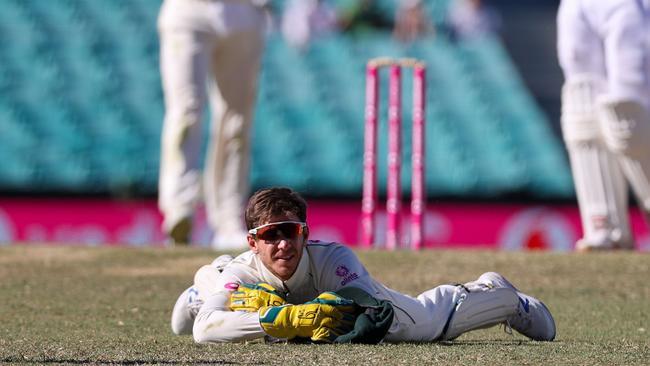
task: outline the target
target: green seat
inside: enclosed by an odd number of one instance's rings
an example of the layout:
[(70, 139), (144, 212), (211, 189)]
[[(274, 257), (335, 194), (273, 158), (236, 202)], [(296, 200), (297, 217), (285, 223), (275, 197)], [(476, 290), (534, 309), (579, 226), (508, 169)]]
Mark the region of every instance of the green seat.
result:
[(15, 148), (4, 144), (0, 144), (0, 159), (2, 159), (2, 164), (0, 164), (0, 189), (2, 190), (26, 192), (36, 187), (36, 178), (37, 176), (34, 161), (34, 154), (31, 154), (28, 149)]
[[(285, 184), (312, 195), (357, 197), (361, 193), (364, 134), (365, 70), (367, 59), (380, 56), (420, 58), (427, 63), (426, 177), (428, 195), (460, 197), (495, 197), (519, 192), (544, 197), (569, 197), (573, 194), (570, 173), (561, 141), (549, 130), (548, 123), (526, 88), (499, 39), (492, 38), (461, 44), (452, 43), (444, 33), (406, 45), (398, 42), (386, 31), (354, 35), (338, 34), (315, 40), (306, 52), (291, 48), (278, 33), (270, 34), (265, 50), (254, 117), (251, 179), (254, 187)], [(36, 187), (42, 191), (119, 192), (156, 192), (164, 107), (159, 69), (156, 23), (161, 2), (157, 0), (80, 0), (34, 1), (0, 0), (0, 47), (0, 126), (7, 141), (0, 150), (11, 162), (0, 168), (0, 187)], [(410, 176), (411, 71), (403, 72), (403, 177)], [(380, 93), (379, 160), (380, 191), (385, 192), (386, 160), (387, 71), (383, 71)], [(423, 2), (436, 24), (442, 24), (451, 0)], [(390, 18), (398, 4), (391, 0), (379, 0), (375, 5)], [(356, 4), (353, 0), (336, 0), (333, 5), (343, 8)], [(37, 159), (29, 152), (39, 150), (46, 145), (47, 156)], [(274, 3), (277, 12), (285, 8), (286, 0)], [(408, 177), (403, 184), (405, 194), (409, 194)]]

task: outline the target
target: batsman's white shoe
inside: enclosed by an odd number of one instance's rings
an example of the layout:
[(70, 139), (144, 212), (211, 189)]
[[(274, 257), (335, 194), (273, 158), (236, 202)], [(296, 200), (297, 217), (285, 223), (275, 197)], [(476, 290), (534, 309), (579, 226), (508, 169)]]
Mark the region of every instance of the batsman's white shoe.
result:
[(177, 335), (192, 334), (194, 320), (203, 302), (203, 301), (198, 298), (198, 290), (193, 287), (188, 287), (179, 297), (176, 302), (172, 312), (171, 323), (172, 332)]
[(500, 274), (495, 272), (488, 272), (483, 274), (478, 278), (477, 282), (498, 288), (509, 288), (515, 291), (519, 298), (519, 305), (517, 314), (511, 317), (507, 320), (510, 326), (518, 332), (536, 341), (551, 341), (555, 338), (556, 332), (555, 322), (548, 308), (539, 300), (531, 296), (522, 293)]
[(616, 242), (607, 240), (605, 241), (589, 241), (585, 239), (581, 239), (576, 242), (575, 250), (582, 253), (591, 252), (605, 251), (618, 250), (634, 250), (634, 244), (631, 239), (618, 241)]

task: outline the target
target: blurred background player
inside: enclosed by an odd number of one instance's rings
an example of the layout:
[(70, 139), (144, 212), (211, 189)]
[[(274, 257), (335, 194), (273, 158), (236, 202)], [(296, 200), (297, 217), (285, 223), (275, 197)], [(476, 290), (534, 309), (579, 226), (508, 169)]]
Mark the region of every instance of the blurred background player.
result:
[(339, 16), (341, 28), (346, 33), (354, 36), (358, 36), (372, 34), (382, 30), (391, 30), (394, 26), (394, 22), (389, 15), (382, 11), (374, 0), (360, 0), (347, 3), (347, 6), (341, 7)]
[[(242, 210), (249, 191), (250, 140), (252, 117), (258, 82), (258, 75), (266, 30), (266, 16), (263, 7), (265, 1), (253, 0), (231, 1), (165, 0), (161, 8), (158, 21), (160, 44), (160, 64), (166, 109), (162, 134), (159, 185), (159, 207), (164, 217), (163, 229), (172, 243), (186, 243), (190, 242), (193, 214), (199, 200), (204, 196), (208, 223), (214, 234), (212, 245), (216, 250), (245, 246)], [(200, 169), (202, 134), (202, 114), (207, 99), (213, 109), (209, 141), (203, 174)]]
[(650, 171), (650, 118), (650, 1), (626, 0), (599, 1), (594, 0), (561, 1), (558, 16), (558, 47), (559, 61), (565, 76), (562, 94), (562, 130), (569, 153), (584, 233), (576, 245), (578, 250), (634, 248), (628, 214), (627, 180), (638, 198), (640, 208), (647, 214), (650, 210), (650, 186), (648, 178)]
[(422, 1), (420, 0), (401, 0), (395, 14), (395, 23), (393, 32), (393, 36), (397, 39), (406, 43), (415, 41), (418, 38), (425, 35), (434, 33), (434, 28), (427, 16)]
[(311, 40), (336, 32), (338, 29), (338, 16), (336, 10), (331, 4), (324, 0), (292, 0), (287, 3), (283, 13), (281, 29), (284, 38), (290, 45), (303, 50), (307, 48)]
[(498, 33), (502, 24), (501, 16), (498, 10), (483, 0), (455, 0), (450, 6), (447, 18), (447, 23), (452, 37), (456, 40), (463, 41), (470, 40)]

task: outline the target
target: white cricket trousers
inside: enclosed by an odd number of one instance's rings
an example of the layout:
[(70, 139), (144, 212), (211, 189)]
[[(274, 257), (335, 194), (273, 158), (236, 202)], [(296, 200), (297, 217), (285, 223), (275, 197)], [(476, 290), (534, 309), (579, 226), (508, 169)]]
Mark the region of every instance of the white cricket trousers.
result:
[(462, 292), (457, 286), (449, 285), (440, 285), (417, 296), (416, 298), (390, 290), (396, 318), (384, 340), (388, 342), (421, 341), (426, 342), (438, 339), (442, 334), (445, 326), (454, 310)]
[[(165, 0), (161, 8), (158, 20), (160, 44), (160, 64), (166, 111), (161, 141), (161, 155), (159, 185), (159, 207), (164, 216), (163, 229), (168, 232), (180, 219), (191, 217), (199, 200), (204, 194), (208, 223), (212, 230), (222, 233), (239, 232), (243, 230), (242, 208), (249, 190), (250, 140), (253, 110), (256, 96), (259, 67), (264, 45), (266, 18), (262, 9), (240, 0)], [(201, 174), (202, 113), (208, 99), (211, 107), (211, 126), (204, 172)]]
[(650, 0), (619, 0), (613, 1), (591, 0), (563, 0), (560, 5), (557, 18), (558, 28), (558, 52), (559, 62), (567, 80), (586, 74), (596, 76), (607, 82), (606, 91), (613, 98), (640, 100), (646, 108), (650, 108), (650, 23)]

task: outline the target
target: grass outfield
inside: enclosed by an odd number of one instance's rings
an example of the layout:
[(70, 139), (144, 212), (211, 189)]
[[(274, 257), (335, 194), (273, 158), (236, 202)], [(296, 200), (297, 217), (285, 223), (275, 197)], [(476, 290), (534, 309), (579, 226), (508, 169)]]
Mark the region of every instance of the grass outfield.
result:
[(649, 364), (650, 358), (650, 258), (648, 254), (623, 253), (567, 254), (478, 251), (360, 252), (359, 256), (374, 276), (395, 289), (414, 295), (441, 283), (470, 281), (489, 269), (501, 272), (521, 289), (543, 299), (555, 316), (558, 329), (557, 340), (550, 343), (529, 341), (524, 336), (506, 334), (502, 328), (493, 328), (463, 335), (456, 342), (367, 346), (361, 345), (268, 345), (260, 343), (213, 345), (196, 345), (189, 336), (172, 336), (169, 326), (170, 312), (178, 294), (190, 284), (195, 270), (216, 256), (213, 252), (183, 248), (164, 249), (54, 247), (15, 247), (0, 247), (0, 363), (97, 364), (291, 364), (314, 365), (341, 364), (478, 364)]

